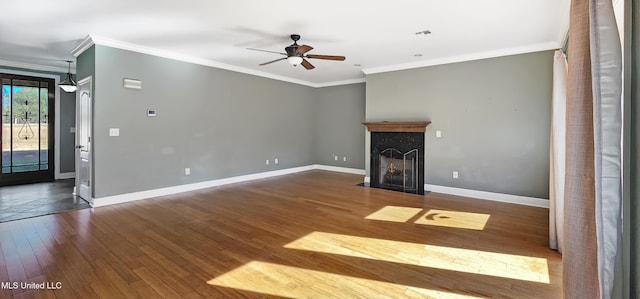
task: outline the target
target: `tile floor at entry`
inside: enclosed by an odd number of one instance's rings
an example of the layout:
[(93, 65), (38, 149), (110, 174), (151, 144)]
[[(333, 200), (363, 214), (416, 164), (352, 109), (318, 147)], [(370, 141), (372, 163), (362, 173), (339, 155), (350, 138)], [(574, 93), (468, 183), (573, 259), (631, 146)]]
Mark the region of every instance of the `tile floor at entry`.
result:
[(3, 222), (45, 215), (66, 211), (79, 209), (90, 208), (89, 204), (85, 201), (73, 195), (74, 179), (66, 179), (53, 182), (31, 184), (12, 186), (0, 187), (0, 222)]

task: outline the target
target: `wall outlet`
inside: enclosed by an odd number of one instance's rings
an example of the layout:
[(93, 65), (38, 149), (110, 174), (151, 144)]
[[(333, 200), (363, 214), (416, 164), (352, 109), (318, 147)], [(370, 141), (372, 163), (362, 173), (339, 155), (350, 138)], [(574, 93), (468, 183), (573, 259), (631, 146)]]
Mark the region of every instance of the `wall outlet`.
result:
[(334, 160), (337, 161), (338, 160), (338, 156), (336, 155), (334, 155)]
[(344, 160), (346, 163), (347, 159), (345, 155), (343, 158), (343, 162)]
[(270, 161), (267, 159), (265, 163), (267, 165), (269, 165)]
[(458, 179), (459, 178), (459, 174), (458, 171), (453, 171), (452, 176), (454, 179)]
[(185, 171), (185, 175), (189, 176), (191, 172), (190, 169), (191, 168), (185, 168), (184, 173)]
[(109, 131), (109, 136), (119, 136), (119, 128), (110, 128)]
[(441, 138), (442, 136), (442, 131), (438, 130), (436, 132), (436, 136), (437, 138)]
[(278, 158), (275, 158), (274, 160), (274, 164), (278, 164), (279, 161)]

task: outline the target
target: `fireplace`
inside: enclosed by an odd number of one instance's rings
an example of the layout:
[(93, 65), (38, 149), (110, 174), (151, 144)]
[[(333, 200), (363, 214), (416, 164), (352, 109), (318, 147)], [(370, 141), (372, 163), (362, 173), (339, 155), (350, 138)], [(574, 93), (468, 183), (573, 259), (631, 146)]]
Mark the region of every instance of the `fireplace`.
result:
[(424, 194), (424, 134), (426, 127), (430, 122), (377, 122), (375, 123), (364, 123), (371, 132), (370, 171), (370, 187), (379, 188), (417, 194)]

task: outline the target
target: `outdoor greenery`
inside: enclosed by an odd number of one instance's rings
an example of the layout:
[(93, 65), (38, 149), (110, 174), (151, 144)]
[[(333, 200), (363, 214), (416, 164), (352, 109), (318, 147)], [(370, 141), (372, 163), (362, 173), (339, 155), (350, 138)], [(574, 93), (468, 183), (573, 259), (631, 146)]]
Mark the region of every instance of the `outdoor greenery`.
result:
[[(2, 170), (3, 174), (11, 171), (9, 166), (13, 165), (13, 172), (34, 171), (41, 167), (47, 167), (48, 130), (48, 88), (13, 86), (13, 93), (10, 85), (2, 85), (2, 92)], [(40, 163), (45, 163), (39, 168)]]
[(9, 123), (13, 121), (19, 123), (29, 122), (30, 123), (37, 123), (39, 120), (44, 123), (48, 122), (48, 92), (47, 88), (23, 87), (13, 86), (13, 101), (11, 101), (11, 87), (8, 85), (3, 85), (3, 110), (2, 108), (3, 123)]

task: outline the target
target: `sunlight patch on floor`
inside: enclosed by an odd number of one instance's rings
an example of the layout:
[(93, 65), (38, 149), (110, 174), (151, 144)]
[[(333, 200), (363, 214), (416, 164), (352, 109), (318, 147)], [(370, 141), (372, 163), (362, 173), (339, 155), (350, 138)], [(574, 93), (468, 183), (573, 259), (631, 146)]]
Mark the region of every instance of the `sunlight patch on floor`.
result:
[(210, 285), (233, 288), (253, 292), (258, 292), (266, 295), (299, 298), (308, 298), (315, 297), (322, 298), (351, 297), (357, 294), (377, 294), (377, 297), (384, 298), (410, 297), (419, 298), (480, 298), (464, 295), (397, 284), (347, 276), (259, 261), (252, 261), (244, 265), (208, 281)]
[(468, 273), (544, 283), (550, 283), (547, 259), (541, 258), (457, 248), (387, 240), (321, 232), (313, 232), (283, 247), (287, 248), (326, 253), (393, 262)]
[[(427, 225), (478, 230), (483, 230), (491, 215), (487, 214), (453, 211), (431, 209), (419, 217), (414, 223), (418, 224)], [(424, 211), (422, 208), (395, 206), (386, 206), (365, 217), (365, 219), (395, 222), (403, 223), (407, 222), (415, 217), (420, 213)]]
[(452, 211), (431, 209), (425, 213), (426, 214), (413, 223), (419, 224), (467, 229), (479, 230), (483, 230), (490, 217), (490, 214), (486, 214)]
[(365, 219), (374, 220), (388, 221), (395, 222), (406, 222), (423, 210), (424, 209), (418, 208), (407, 207), (393, 206), (386, 206), (381, 209), (365, 217)]

